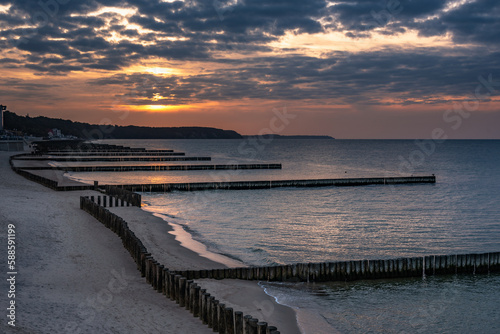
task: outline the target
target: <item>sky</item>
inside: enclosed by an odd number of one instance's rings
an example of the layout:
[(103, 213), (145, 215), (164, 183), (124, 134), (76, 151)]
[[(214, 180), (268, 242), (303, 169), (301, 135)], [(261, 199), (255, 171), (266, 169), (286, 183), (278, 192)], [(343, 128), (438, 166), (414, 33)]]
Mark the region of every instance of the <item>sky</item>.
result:
[(159, 0), (23, 0), (14, 1), (0, 0), (0, 103), (20, 115), (55, 117), (96, 124), (155, 126), (205, 126), (234, 130), (242, 134), (326, 135), (348, 139), (406, 139), (421, 138), (439, 140), (450, 138), (500, 139), (500, 0), (364, 0), (342, 1), (306, 0), (195, 0), (181, 1)]

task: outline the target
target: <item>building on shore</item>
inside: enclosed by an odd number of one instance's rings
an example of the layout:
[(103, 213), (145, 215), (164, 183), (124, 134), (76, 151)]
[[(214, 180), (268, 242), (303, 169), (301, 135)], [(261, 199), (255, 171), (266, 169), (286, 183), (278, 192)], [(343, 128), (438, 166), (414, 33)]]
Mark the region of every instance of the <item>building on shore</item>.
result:
[(24, 144), (23, 140), (17, 137), (13, 137), (8, 133), (4, 133), (4, 111), (6, 110), (6, 106), (0, 104), (0, 151), (24, 151)]
[(0, 132), (3, 131), (3, 118), (4, 110), (6, 110), (6, 106), (2, 105), (0, 105)]

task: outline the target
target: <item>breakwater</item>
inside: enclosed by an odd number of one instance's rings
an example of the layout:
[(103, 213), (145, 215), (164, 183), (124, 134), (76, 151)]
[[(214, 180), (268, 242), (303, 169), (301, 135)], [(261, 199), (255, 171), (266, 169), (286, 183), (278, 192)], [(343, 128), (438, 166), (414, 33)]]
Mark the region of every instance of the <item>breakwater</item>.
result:
[[(122, 189), (115, 186), (109, 185), (105, 185), (105, 193), (111, 196), (114, 196), (125, 202), (129, 203), (134, 206), (141, 207), (142, 203), (142, 197), (140, 194), (134, 193), (125, 189)], [(98, 185), (97, 180), (94, 184), (94, 186), (97, 191)], [(103, 201), (103, 207), (107, 206), (104, 203), (104, 199)], [(98, 202), (99, 204), (99, 200), (98, 198)]]
[(70, 150), (66, 149), (56, 150), (48, 150), (47, 154), (63, 153), (69, 155), (75, 155), (73, 154), (82, 155), (86, 155), (89, 153), (129, 153), (138, 154), (146, 152), (157, 153), (163, 153), (174, 152), (174, 150), (167, 149), (163, 150), (147, 150), (144, 148), (127, 148), (123, 147), (121, 148), (105, 147), (100, 148), (91, 149), (77, 150)]
[(136, 156), (130, 157), (128, 156), (116, 157), (60, 157), (38, 156), (24, 155), (26, 157), (20, 158), (17, 160), (45, 161), (70, 162), (105, 162), (128, 161), (211, 161), (211, 157), (186, 157), (182, 156), (176, 157), (141, 156)]
[(68, 172), (117, 172), (140, 171), (179, 171), (202, 170), (236, 170), (259, 169), (282, 169), (282, 164), (233, 164), (231, 165), (158, 165), (128, 166), (77, 166), (33, 167), (23, 167), (24, 170), (62, 170)]
[(19, 155), (14, 155), (9, 158), (9, 163), (13, 171), (29, 180), (36, 182), (44, 186), (57, 191), (67, 191), (86, 190), (90, 190), (95, 188), (91, 185), (66, 185), (60, 186), (57, 180), (52, 179), (39, 175), (34, 174), (24, 170), (24, 169), (13, 166), (13, 161), (16, 157), (20, 156), (24, 156), (24, 154)]
[(82, 140), (59, 140), (55, 141), (49, 140), (33, 142), (33, 146), (37, 153), (60, 153), (64, 154), (71, 153), (83, 154), (99, 152), (138, 152), (136, 153), (145, 152), (160, 153), (171, 152), (175, 152), (171, 149), (153, 150), (147, 150), (144, 148), (133, 148), (121, 145), (103, 144), (89, 143)]
[(239, 279), (246, 280), (308, 282), (349, 281), (368, 279), (379, 279), (413, 277), (421, 277), (427, 275), (472, 274), (483, 274), (495, 272), (500, 272), (500, 252), (493, 253), (471, 254), (441, 255), (434, 255), (418, 257), (376, 260), (341, 261), (335, 262), (313, 263), (302, 263), (278, 266), (248, 267), (206, 270), (183, 271), (182, 275), (190, 279), (210, 278), (215, 279)]
[(357, 178), (335, 179), (287, 180), (257, 181), (210, 182), (190, 183), (141, 184), (135, 184), (121, 185), (118, 187), (135, 192), (159, 192), (182, 191), (218, 190), (228, 190), (268, 189), (286, 187), (315, 187), (340, 186), (386, 185), (410, 184), (427, 183), (436, 183), (436, 177), (434, 176), (397, 177), (377, 178)]
[(233, 310), (233, 308), (227, 307), (199, 285), (179, 272), (167, 268), (154, 259), (142, 242), (128, 226), (127, 222), (115, 214), (110, 212), (102, 206), (94, 202), (90, 198), (81, 196), (80, 201), (80, 208), (90, 214), (120, 237), (125, 248), (133, 258), (141, 274), (152, 287), (190, 312), (215, 332), (230, 334), (262, 334), (266, 333), (275, 334), (280, 333), (275, 326), (271, 326), (249, 315), (244, 315), (243, 312)]
[(70, 151), (66, 152), (51, 152), (46, 155), (53, 156), (185, 156), (185, 152), (179, 152), (151, 151), (129, 151), (131, 152), (126, 151), (112, 152), (108, 151), (88, 152), (79, 152)]

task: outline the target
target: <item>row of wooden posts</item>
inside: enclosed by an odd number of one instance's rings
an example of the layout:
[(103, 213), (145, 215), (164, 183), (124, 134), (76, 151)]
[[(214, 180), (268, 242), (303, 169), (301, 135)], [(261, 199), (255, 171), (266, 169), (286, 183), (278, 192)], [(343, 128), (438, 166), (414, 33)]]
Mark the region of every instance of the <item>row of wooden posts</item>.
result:
[[(120, 198), (121, 200), (131, 204), (133, 206), (141, 207), (142, 203), (142, 197), (141, 195), (119, 187), (112, 185), (105, 185), (105, 190), (106, 194)], [(94, 181), (94, 187), (96, 191), (98, 188), (98, 181)]]
[(69, 151), (67, 152), (49, 152), (46, 154), (53, 156), (185, 156), (185, 152), (161, 151), (117, 151), (115, 152), (107, 151), (87, 152)]
[(9, 161), (12, 169), (14, 172), (24, 177), (29, 180), (36, 182), (44, 186), (57, 191), (68, 191), (85, 190), (89, 190), (95, 188), (91, 185), (73, 186), (59, 186), (58, 182), (54, 180), (44, 177), (40, 175), (34, 174), (27, 171), (22, 168), (16, 167), (13, 164), (13, 160), (20, 156), (24, 156), (27, 154), (21, 154), (19, 155), (11, 156)]
[(93, 202), (104, 207), (118, 207), (131, 206), (131, 202), (125, 200), (116, 196), (99, 195), (97, 196), (84, 196), (89, 199)]
[(89, 198), (81, 196), (80, 201), (80, 208), (93, 216), (120, 237), (125, 248), (131, 255), (136, 263), (138, 269), (149, 284), (157, 291), (162, 293), (175, 302), (181, 307), (185, 308), (215, 332), (227, 334), (280, 334), (277, 328), (241, 312), (234, 310), (218, 300), (193, 280), (187, 278), (177, 271), (166, 268), (157, 261), (148, 251), (140, 239), (130, 230), (126, 221), (94, 202)]
[(197, 157), (175, 156), (123, 156), (89, 157), (81, 156), (83, 157), (75, 156), (52, 157), (46, 156), (33, 156), (29, 153), (29, 157), (19, 158), (19, 160), (46, 161), (69, 162), (83, 162), (81, 161), (90, 162), (96, 161), (103, 162), (130, 161), (196, 161), (211, 161), (211, 157)]
[(134, 192), (156, 192), (187, 191), (214, 190), (218, 189), (229, 190), (264, 189), (287, 187), (316, 187), (341, 186), (387, 185), (408, 184), (425, 183), (435, 183), (437, 178), (433, 175), (431, 176), (397, 177), (377, 178), (357, 178), (335, 179), (316, 179), (294, 180), (247, 181), (212, 182), (175, 183), (155, 184), (133, 184), (121, 185), (119, 186)]
[(450, 255), (438, 255), (418, 257), (378, 260), (343, 261), (319, 263), (302, 263), (278, 266), (229, 268), (223, 269), (181, 271), (182, 275), (189, 279), (211, 278), (216, 279), (235, 279), (252, 280), (310, 282), (345, 281), (368, 279), (398, 278), (409, 277), (419, 277), (427, 275), (440, 275), (466, 273), (488, 273), (500, 271), (500, 252), (493, 253)]
[(214, 165), (198, 164), (196, 165), (152, 165), (106, 166), (41, 166), (23, 167), (24, 170), (62, 170), (68, 172), (118, 172), (141, 171), (181, 171), (204, 170), (244, 170), (267, 169), (282, 169), (282, 164), (242, 164)]
[(95, 144), (83, 143), (78, 146), (74, 148), (64, 148), (60, 149), (54, 148), (50, 148), (48, 151), (49, 154), (54, 153), (65, 153), (74, 152), (78, 153), (99, 152), (173, 152), (173, 149), (155, 150), (147, 150), (144, 148), (134, 148), (120, 145), (102, 144)]

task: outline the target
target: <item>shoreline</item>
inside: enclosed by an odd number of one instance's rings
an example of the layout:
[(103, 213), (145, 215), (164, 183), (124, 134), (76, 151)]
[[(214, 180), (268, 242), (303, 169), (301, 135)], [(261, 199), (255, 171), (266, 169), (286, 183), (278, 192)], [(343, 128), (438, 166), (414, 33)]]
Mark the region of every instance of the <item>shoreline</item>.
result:
[[(97, 194), (92, 191), (57, 192), (17, 175), (10, 167), (8, 157), (18, 152), (0, 152), (0, 213), (0, 219), (2, 240), (6, 240), (8, 224), (14, 225), (16, 233), (16, 256), (15, 327), (11, 327), (5, 320), (0, 326), (1, 332), (38, 333), (86, 332), (109, 334), (119, 332), (123, 333), (132, 332), (170, 332), (211, 333), (210, 329), (176, 304), (150, 288), (141, 276), (132, 260), (115, 234), (79, 208), (78, 197)], [(8, 281), (2, 280), (0, 287), (5, 292), (9, 291)], [(1, 302), (6, 316), (8, 299)]]
[(154, 216), (162, 219), (173, 229), (167, 233), (174, 235), (175, 240), (179, 242), (181, 246), (195, 252), (200, 256), (208, 259), (212, 261), (217, 262), (229, 268), (246, 266), (247, 265), (243, 262), (220, 253), (216, 253), (209, 250), (207, 246), (201, 242), (194, 239), (193, 236), (180, 225), (172, 222), (168, 221), (166, 217), (162, 214), (147, 210), (143, 207), (142, 209), (150, 213)]
[[(232, 294), (237, 292), (237, 290), (244, 288), (250, 296), (261, 293), (253, 288), (255, 283), (272, 301), (271, 303), (267, 300), (260, 298), (251, 301), (247, 298), (245, 304), (240, 301), (235, 301), (235, 298), (224, 297), (226, 305), (249, 314), (261, 320), (265, 312), (274, 312), (275, 306), (273, 303), (288, 309), (281, 309), (278, 318), (281, 325), (277, 328), (285, 333), (297, 333), (306, 334), (306, 329), (303, 324), (308, 323), (311, 316), (310, 314), (305, 315), (304, 311), (280, 302), (277, 297), (268, 292), (266, 287), (262, 285), (260, 281), (255, 282), (229, 279), (219, 281), (207, 279), (200, 279), (195, 282), (200, 282), (203, 287), (209, 286), (217, 298), (224, 294)], [(161, 218), (174, 229), (170, 232), (182, 246), (197, 253), (201, 256), (220, 263), (228, 267), (235, 267), (248, 266), (244, 262), (236, 260), (222, 254), (211, 252), (205, 244), (194, 239), (192, 235), (181, 227), (183, 226), (168, 221), (164, 215), (147, 210), (143, 205), (142, 210), (152, 213), (155, 216)], [(291, 325), (289, 321), (291, 316), (295, 317), (296, 326)], [(317, 317), (316, 321), (326, 322), (323, 318)], [(319, 332), (315, 331), (315, 333), (322, 334)]]
[[(167, 268), (175, 270), (189, 270), (194, 268), (201, 269), (228, 268), (228, 264), (237, 264), (241, 266), (241, 262), (232, 259), (221, 255), (223, 262), (214, 261), (208, 253), (219, 255), (206, 250), (206, 253), (199, 253), (192, 249), (185, 247), (194, 244), (190, 242), (189, 238), (206, 249), (205, 245), (193, 240), (191, 236), (182, 244), (170, 223), (149, 211), (136, 207), (113, 207), (107, 209), (126, 220), (129, 227), (143, 243), (153, 257)], [(222, 280), (208, 279), (199, 279), (194, 280), (221, 302), (231, 307), (236, 311), (241, 311), (278, 328), (282, 333), (302, 334), (298, 321), (298, 313), (294, 308), (278, 303), (274, 297), (268, 294), (258, 281), (251, 281), (227, 279)], [(190, 235), (181, 228), (181, 233)]]

